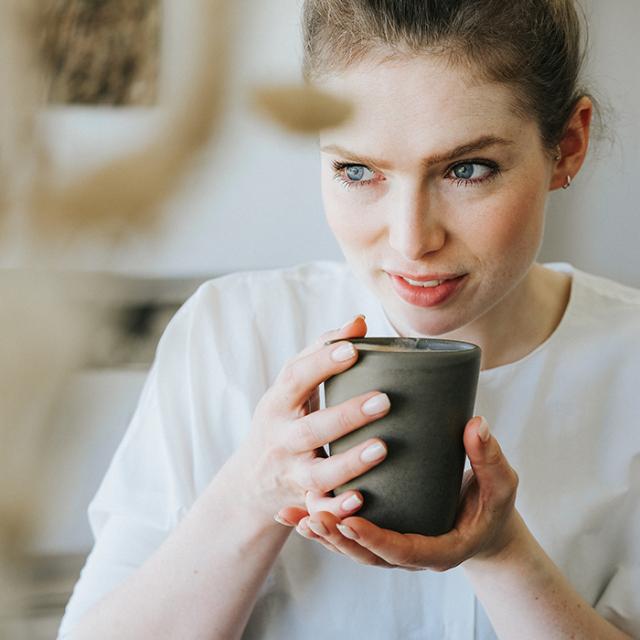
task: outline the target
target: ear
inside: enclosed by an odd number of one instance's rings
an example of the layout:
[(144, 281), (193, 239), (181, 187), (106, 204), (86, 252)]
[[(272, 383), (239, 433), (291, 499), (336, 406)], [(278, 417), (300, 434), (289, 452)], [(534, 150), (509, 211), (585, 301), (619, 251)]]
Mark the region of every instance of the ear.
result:
[(564, 135), (559, 144), (561, 158), (555, 162), (549, 188), (552, 191), (560, 188), (566, 184), (568, 176), (573, 180), (583, 165), (588, 148), (590, 135), (590, 128), (593, 112), (593, 104), (590, 98), (584, 96), (577, 102)]

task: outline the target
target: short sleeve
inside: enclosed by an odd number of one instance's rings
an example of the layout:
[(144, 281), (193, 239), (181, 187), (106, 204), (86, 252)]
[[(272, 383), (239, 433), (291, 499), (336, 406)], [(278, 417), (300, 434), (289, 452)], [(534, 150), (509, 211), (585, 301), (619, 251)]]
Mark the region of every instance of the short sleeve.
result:
[[(198, 292), (174, 316), (161, 338), (152, 367), (146, 381), (136, 410), (103, 480), (88, 509), (89, 521), (95, 542), (66, 608), (59, 632), (59, 639), (67, 638), (74, 625), (90, 607), (121, 583), (157, 549), (195, 500), (197, 491), (194, 480), (194, 467), (197, 462), (194, 454), (195, 428), (192, 389), (194, 338), (194, 319), (198, 313)], [(214, 360), (208, 363), (215, 375), (221, 375)]]

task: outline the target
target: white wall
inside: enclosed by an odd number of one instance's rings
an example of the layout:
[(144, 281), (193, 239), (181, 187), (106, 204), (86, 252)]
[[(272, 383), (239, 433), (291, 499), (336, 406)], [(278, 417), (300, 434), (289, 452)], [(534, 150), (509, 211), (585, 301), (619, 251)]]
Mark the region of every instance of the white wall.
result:
[(640, 27), (640, 2), (636, 0), (614, 0), (610, 3), (599, 0), (582, 0), (591, 24), (591, 51), (587, 80), (602, 98), (605, 121), (611, 141), (596, 141), (592, 148), (592, 154), (570, 189), (553, 194), (550, 203), (542, 260), (569, 260), (581, 268), (605, 275), (640, 288), (640, 108), (640, 77), (637, 60), (637, 34)]
[[(318, 155), (314, 140), (290, 136), (248, 111), (245, 92), (255, 83), (298, 79), (299, 54), (298, 14), (300, 0), (234, 0), (236, 32), (232, 64), (234, 76), (222, 135), (167, 208), (168, 223), (156, 239), (134, 239), (115, 249), (97, 251), (94, 247), (67, 247), (60, 253), (63, 266), (165, 275), (212, 274), (237, 269), (285, 265), (316, 258), (340, 258), (340, 253), (323, 220), (318, 181)], [(636, 29), (640, 26), (640, 2), (636, 0), (584, 0), (591, 22), (593, 51), (589, 75), (596, 90), (616, 108), (614, 116), (606, 116), (616, 138), (611, 151), (606, 142), (596, 144), (597, 159), (594, 155), (569, 191), (552, 195), (542, 260), (568, 260), (581, 267), (640, 287), (640, 262), (636, 246), (640, 237), (640, 182), (635, 175), (640, 171), (640, 127), (636, 119), (640, 111), (640, 76), (637, 71)], [(57, 154), (70, 165), (87, 164), (136, 141), (136, 133), (153, 124), (149, 114), (103, 111), (71, 110), (53, 115), (50, 122)], [(20, 257), (15, 245), (2, 252), (4, 264)], [(182, 15), (182, 9), (167, 22), (172, 29)]]

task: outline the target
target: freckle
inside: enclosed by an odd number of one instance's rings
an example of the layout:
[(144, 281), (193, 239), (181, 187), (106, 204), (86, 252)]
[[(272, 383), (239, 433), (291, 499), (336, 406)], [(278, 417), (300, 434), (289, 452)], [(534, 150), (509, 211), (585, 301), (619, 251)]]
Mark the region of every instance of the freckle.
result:
[(193, 570), (193, 574), (195, 575), (199, 574), (199, 571), (197, 570)]

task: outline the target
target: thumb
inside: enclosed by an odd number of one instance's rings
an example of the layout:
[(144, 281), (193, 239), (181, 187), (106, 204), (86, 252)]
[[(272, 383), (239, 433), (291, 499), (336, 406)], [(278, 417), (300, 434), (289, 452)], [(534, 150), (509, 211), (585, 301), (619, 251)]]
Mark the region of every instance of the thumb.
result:
[(463, 437), (464, 446), (476, 479), (481, 490), (489, 491), (493, 498), (509, 498), (514, 497), (518, 482), (518, 476), (505, 457), (500, 446), (495, 438), (490, 432), (488, 423), (483, 416), (476, 416), (467, 423)]

